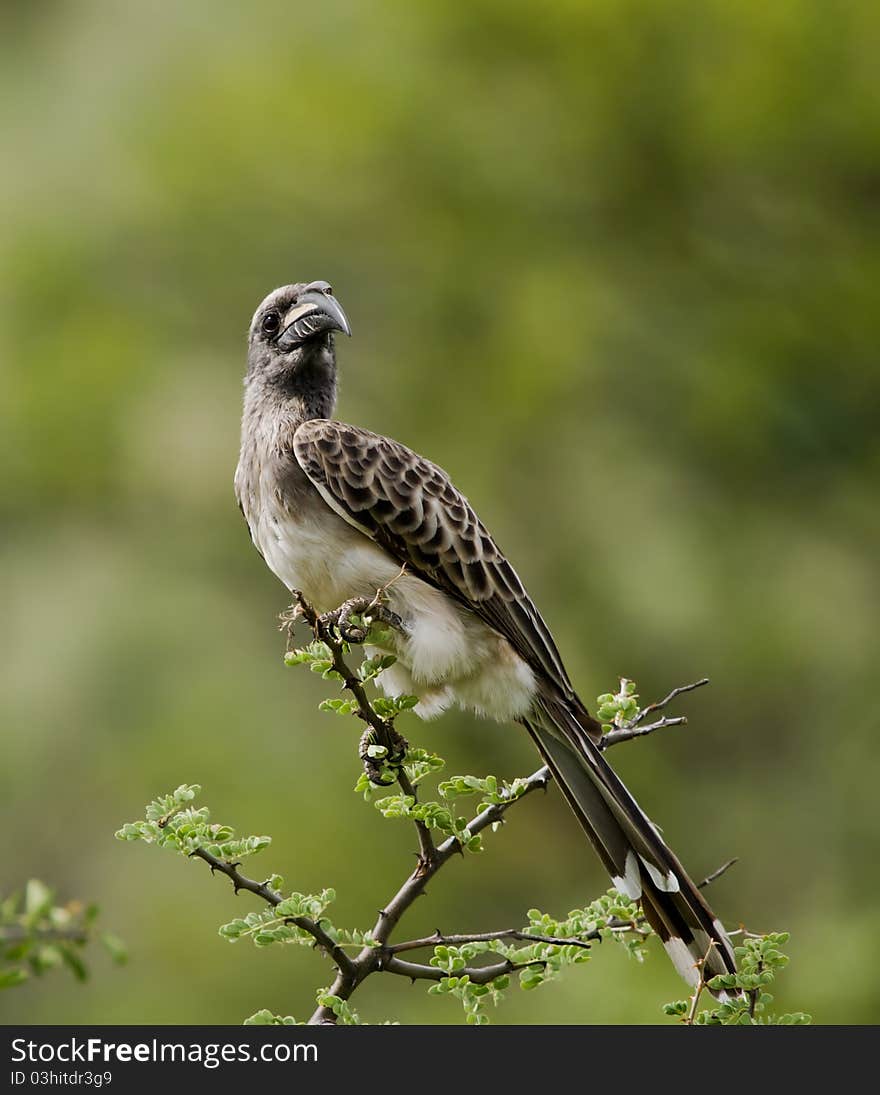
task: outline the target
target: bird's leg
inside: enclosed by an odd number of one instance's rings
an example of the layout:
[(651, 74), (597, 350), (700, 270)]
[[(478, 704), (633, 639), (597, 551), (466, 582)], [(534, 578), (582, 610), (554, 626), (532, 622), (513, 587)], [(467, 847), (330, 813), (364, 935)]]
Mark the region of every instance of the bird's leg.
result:
[(320, 624), (327, 629), (336, 628), (344, 641), (353, 645), (362, 644), (366, 641), (370, 628), (362, 622), (353, 622), (352, 616), (367, 617), (372, 622), (381, 622), (397, 630), (403, 630), (403, 622), (398, 615), (379, 602), (362, 597), (349, 599), (340, 606), (320, 616)]

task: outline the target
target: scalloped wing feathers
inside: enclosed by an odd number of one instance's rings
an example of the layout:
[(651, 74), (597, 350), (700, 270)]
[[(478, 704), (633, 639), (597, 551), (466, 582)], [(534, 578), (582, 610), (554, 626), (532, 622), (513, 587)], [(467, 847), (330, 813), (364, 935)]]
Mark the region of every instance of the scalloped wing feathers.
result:
[(330, 507), (378, 543), (414, 573), (454, 596), (510, 642), (516, 652), (537, 672), (545, 677), (565, 696), (574, 700), (574, 693), (549, 630), (525, 590), (520, 579), (468, 502), (441, 468), (396, 441), (338, 421), (319, 419), (305, 421), (295, 432), (293, 444), (296, 460)]

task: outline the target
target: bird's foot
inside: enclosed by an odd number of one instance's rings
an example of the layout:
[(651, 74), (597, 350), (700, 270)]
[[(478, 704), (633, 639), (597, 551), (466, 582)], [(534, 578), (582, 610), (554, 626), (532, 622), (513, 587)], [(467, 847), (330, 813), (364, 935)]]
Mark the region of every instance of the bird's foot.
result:
[(352, 645), (360, 645), (366, 641), (372, 623), (382, 623), (397, 630), (402, 630), (403, 626), (402, 618), (382, 604), (366, 598), (350, 598), (339, 607), (319, 617), (321, 626), (329, 630), (335, 629), (343, 640)]

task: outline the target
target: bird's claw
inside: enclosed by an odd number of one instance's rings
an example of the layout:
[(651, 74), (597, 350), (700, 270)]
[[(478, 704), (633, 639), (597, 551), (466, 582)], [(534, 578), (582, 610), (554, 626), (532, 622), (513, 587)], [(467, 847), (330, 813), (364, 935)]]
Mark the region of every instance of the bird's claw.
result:
[[(396, 630), (403, 630), (403, 623), (401, 617), (380, 603), (366, 598), (351, 598), (336, 609), (322, 615), (319, 619), (321, 626), (329, 630), (336, 629), (343, 641), (352, 645), (362, 645), (369, 635), (369, 624), (376, 622), (384, 623)], [(353, 622), (355, 616), (362, 617), (360, 622)], [(364, 624), (365, 619), (370, 623)]]

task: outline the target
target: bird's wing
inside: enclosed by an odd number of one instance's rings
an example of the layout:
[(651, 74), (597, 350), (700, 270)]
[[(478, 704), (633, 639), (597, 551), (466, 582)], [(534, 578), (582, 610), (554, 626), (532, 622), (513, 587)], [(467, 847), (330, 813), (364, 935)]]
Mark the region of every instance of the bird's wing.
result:
[(525, 662), (568, 697), (574, 693), (552, 636), (514, 570), (468, 502), (441, 468), (391, 439), (336, 421), (317, 419), (304, 422), (295, 432), (293, 443), (296, 459), (325, 502), (348, 522), (373, 539), (413, 573), (452, 595), (505, 637)]

